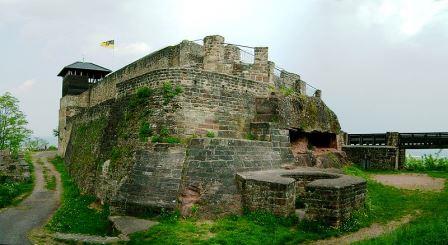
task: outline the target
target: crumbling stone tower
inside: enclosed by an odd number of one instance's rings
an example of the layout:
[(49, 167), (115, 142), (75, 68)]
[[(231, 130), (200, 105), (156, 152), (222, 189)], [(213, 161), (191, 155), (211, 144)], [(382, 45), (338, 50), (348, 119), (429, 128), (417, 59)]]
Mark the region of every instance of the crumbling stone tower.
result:
[[(184, 214), (188, 213), (193, 204), (199, 206), (201, 215), (210, 217), (231, 213), (240, 213), (245, 206), (251, 209), (263, 208), (284, 216), (295, 211), (292, 203), (300, 191), (295, 191), (300, 181), (300, 190), (311, 181), (309, 177), (305, 182), (285, 177), (283, 172), (276, 172), (280, 179), (287, 178), (288, 185), (280, 193), (272, 190), (282, 185), (269, 181), (258, 187), (253, 184), (262, 182), (242, 173), (257, 171), (279, 171), (284, 167), (292, 168), (305, 165), (322, 167), (340, 165), (342, 160), (340, 130), (336, 115), (322, 102), (320, 90), (313, 96), (306, 96), (306, 87), (299, 75), (276, 69), (275, 64), (268, 60), (268, 47), (254, 47), (253, 52), (253, 62), (248, 63), (241, 60), (241, 50), (237, 45), (226, 44), (223, 36), (208, 36), (203, 39), (203, 45), (188, 41), (156, 51), (110, 74), (79, 95), (66, 95), (61, 98), (59, 151), (65, 158), (71, 174), (83, 190), (95, 194), (104, 202), (110, 203), (116, 212), (134, 213), (149, 209), (180, 209)], [(361, 191), (348, 195), (346, 207), (355, 207), (363, 200), (362, 183), (348, 181), (348, 186), (359, 184)], [(332, 223), (337, 222), (345, 215), (345, 211), (332, 218)], [(260, 206), (252, 200), (258, 199), (272, 200)], [(329, 178), (340, 179), (339, 175), (324, 175)], [(253, 190), (265, 189), (258, 195)], [(314, 208), (314, 215), (318, 214), (320, 209)], [(359, 194), (359, 199), (350, 198)]]

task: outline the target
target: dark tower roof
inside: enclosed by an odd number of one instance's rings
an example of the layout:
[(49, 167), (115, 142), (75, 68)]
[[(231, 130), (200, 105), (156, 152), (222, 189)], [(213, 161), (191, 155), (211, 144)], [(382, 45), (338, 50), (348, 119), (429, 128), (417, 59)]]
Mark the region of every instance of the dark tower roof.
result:
[(72, 64), (67, 66), (66, 66), (59, 72), (58, 76), (64, 77), (67, 73), (69, 71), (90, 71), (89, 74), (95, 77), (103, 77), (108, 74), (112, 72), (111, 70), (89, 62), (76, 62)]

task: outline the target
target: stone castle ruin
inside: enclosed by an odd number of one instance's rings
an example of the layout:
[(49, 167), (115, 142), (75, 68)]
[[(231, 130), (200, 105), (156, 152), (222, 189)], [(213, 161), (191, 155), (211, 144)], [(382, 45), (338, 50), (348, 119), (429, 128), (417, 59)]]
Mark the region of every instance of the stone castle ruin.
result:
[(293, 214), (297, 208), (302, 210), (307, 218), (323, 220), (336, 227), (364, 202), (366, 183), (361, 179), (344, 175), (329, 167), (341, 167), (345, 160), (345, 154), (341, 151), (343, 138), (337, 116), (323, 103), (319, 89), (311, 96), (307, 96), (306, 85), (297, 74), (285, 71), (278, 72), (273, 62), (268, 60), (268, 47), (255, 47), (253, 62), (249, 63), (241, 61), (241, 51), (238, 46), (225, 43), (222, 36), (208, 36), (203, 39), (203, 45), (188, 41), (156, 51), (114, 72), (91, 63), (77, 62), (64, 68), (59, 74), (63, 79), (63, 88), (59, 114), (59, 153), (64, 157), (70, 173), (83, 191), (96, 195), (102, 202), (110, 204), (114, 212), (134, 214), (151, 210), (178, 209), (185, 215), (190, 215), (193, 209), (202, 217), (214, 217), (229, 214), (239, 214), (244, 210), (266, 210), (279, 215)]

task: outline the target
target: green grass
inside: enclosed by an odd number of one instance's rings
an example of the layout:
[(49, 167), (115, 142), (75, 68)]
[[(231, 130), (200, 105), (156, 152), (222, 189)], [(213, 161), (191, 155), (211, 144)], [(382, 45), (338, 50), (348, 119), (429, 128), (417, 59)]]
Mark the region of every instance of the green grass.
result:
[(56, 177), (50, 173), (50, 171), (47, 166), (43, 165), (45, 164), (40, 160), (38, 160), (38, 162), (42, 167), (43, 171), (43, 175), (45, 183), (45, 188), (48, 190), (55, 190), (56, 188)]
[(53, 175), (52, 174), (50, 178), (49, 176), (47, 180), (46, 178), (46, 183), (45, 188), (49, 190), (55, 190), (56, 188), (56, 177)]
[(96, 210), (89, 207), (89, 205), (96, 201), (95, 196), (81, 194), (78, 188), (69, 175), (66, 169), (62, 158), (56, 157), (52, 162), (59, 173), (60, 173), (62, 182), (63, 190), (61, 205), (50, 221), (46, 226), (50, 231), (69, 233), (76, 233), (96, 235), (106, 235), (110, 234), (110, 224), (108, 220), (109, 213), (109, 209), (106, 205), (102, 210)]
[[(421, 210), (421, 214), (416, 219), (405, 225), (390, 233), (371, 240), (359, 242), (358, 244), (448, 244), (448, 182), (446, 182), (444, 191), (438, 193), (436, 192), (416, 192), (418, 197), (414, 200), (415, 209)], [(429, 175), (435, 177), (448, 179), (448, 172), (428, 172)]]
[[(419, 218), (404, 228), (397, 231), (388, 236), (366, 243), (370, 244), (423, 244), (425, 240), (431, 242), (425, 244), (440, 244), (448, 239), (447, 225), (448, 219), (448, 194), (446, 189), (442, 193), (404, 190), (382, 185), (370, 179), (371, 172), (367, 172), (355, 167), (347, 167), (343, 170), (348, 174), (357, 176), (367, 179), (368, 196), (365, 207), (357, 212), (339, 229), (331, 229), (314, 222), (295, 222), (295, 218), (280, 218), (268, 213), (258, 212), (249, 213), (242, 216), (229, 216), (208, 222), (200, 221), (193, 219), (183, 219), (175, 215), (160, 219), (160, 224), (145, 232), (134, 234), (131, 238), (131, 244), (299, 244), (307, 241), (323, 239), (332, 236), (338, 236), (369, 226), (373, 223), (385, 223), (399, 218), (407, 214), (415, 214), (416, 209), (421, 211)], [(448, 178), (448, 172), (430, 172), (429, 174), (436, 177)]]
[(31, 177), (28, 181), (20, 182), (15, 181), (5, 176), (0, 173), (0, 209), (11, 205), (16, 205), (28, 196), (32, 191), (34, 187), (34, 167), (32, 163), (31, 156), (31, 152), (25, 152), (24, 160), (28, 163), (31, 175)]

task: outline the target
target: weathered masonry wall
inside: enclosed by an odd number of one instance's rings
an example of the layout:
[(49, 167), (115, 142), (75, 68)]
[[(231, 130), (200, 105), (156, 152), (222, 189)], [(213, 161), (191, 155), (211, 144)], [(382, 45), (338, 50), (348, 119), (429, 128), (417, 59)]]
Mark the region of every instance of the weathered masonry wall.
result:
[(395, 167), (401, 168), (403, 165), (405, 157), (405, 153), (404, 150), (400, 150), (396, 147), (388, 146), (343, 146), (342, 150), (346, 153), (349, 160), (365, 169), (395, 169)]
[(179, 85), (183, 87), (183, 92), (177, 99), (180, 105), (176, 118), (176, 133), (180, 135), (204, 135), (208, 132), (215, 132), (215, 136), (227, 138), (244, 138), (249, 129), (249, 125), (255, 116), (255, 110), (254, 106), (256, 96), (266, 96), (268, 92), (266, 84), (233, 76), (215, 73), (194, 69), (163, 69), (148, 73), (144, 75), (117, 85), (118, 93), (118, 98), (132, 94), (142, 87), (162, 87), (164, 83), (170, 82), (175, 86)]
[(114, 72), (96, 84), (88, 91), (84, 92), (83, 96), (87, 97), (88, 106), (94, 106), (104, 101), (115, 98), (117, 94), (116, 84), (142, 75), (154, 70), (163, 69), (173, 67), (190, 67), (202, 62), (203, 51), (202, 50), (202, 46), (188, 41), (184, 41), (176, 46), (170, 46), (150, 54)]
[(139, 150), (135, 154), (135, 160), (128, 175), (120, 186), (116, 197), (113, 198), (113, 205), (128, 213), (134, 212), (133, 209), (146, 208), (161, 209), (159, 208), (174, 209), (178, 206), (178, 199), (182, 173), (186, 156), (186, 147), (181, 145), (161, 144), (155, 144), (154, 146)]
[[(271, 142), (216, 138), (194, 138), (188, 146), (167, 144), (156, 144), (136, 151), (134, 155), (135, 161), (131, 166), (125, 178), (105, 181), (110, 171), (110, 162), (104, 163), (102, 168), (93, 169), (94, 165), (89, 165), (81, 169), (73, 169), (72, 173), (78, 171), (76, 175), (81, 176), (86, 179), (76, 179), (78, 184), (84, 187), (83, 190), (99, 194), (103, 189), (116, 190), (116, 195), (109, 197), (114, 209), (122, 212), (131, 213), (137, 210), (166, 208), (171, 209), (177, 208), (188, 214), (193, 204), (200, 208), (200, 215), (206, 217), (214, 217), (229, 214), (238, 214), (242, 213), (241, 196), (236, 186), (235, 176), (237, 172), (244, 171), (265, 170), (279, 168), (285, 161)], [(118, 185), (108, 187), (101, 186), (97, 183), (104, 185)], [(97, 175), (96, 183), (92, 178)], [(91, 174), (83, 173), (84, 170)]]
[[(296, 167), (297, 163), (292, 151), (290, 133), (296, 130), (328, 133), (335, 141), (340, 129), (336, 116), (322, 101), (319, 94), (313, 97), (305, 97), (303, 83), (298, 75), (282, 72), (279, 77), (273, 73), (274, 64), (268, 60), (268, 48), (258, 47), (254, 49), (254, 62), (250, 64), (243, 63), (240, 59), (239, 49), (232, 45), (225, 45), (223, 37), (213, 36), (205, 39), (203, 46), (188, 42), (166, 48), (145, 57), (111, 74), (85, 92), (77, 96), (66, 96), (61, 99), (59, 145), (72, 176), (83, 192), (94, 194), (105, 203), (111, 204), (112, 211), (138, 214), (149, 209), (179, 209), (186, 215), (197, 207), (201, 216), (210, 217), (242, 213), (245, 198), (260, 198), (260, 208), (278, 205), (272, 211), (284, 215), (294, 209), (295, 197), (299, 196), (305, 198), (305, 181), (295, 177), (276, 176), (294, 182), (285, 189), (275, 189), (269, 184), (250, 180), (252, 187), (262, 192), (261, 196), (243, 197), (236, 178), (237, 173), (252, 171), (263, 171)], [(331, 190), (336, 201), (330, 205), (355, 207), (354, 205), (341, 202), (345, 197), (336, 190)], [(309, 209), (310, 217), (319, 207)], [(329, 147), (339, 149), (337, 142)], [(316, 190), (316, 196), (325, 195)], [(310, 198), (309, 205), (314, 205)], [(347, 194), (351, 199), (353, 194)]]
[[(183, 200), (187, 199), (185, 195), (189, 190), (197, 190), (199, 197), (197, 204), (200, 208), (200, 213), (213, 216), (227, 214), (231, 213), (236, 214), (241, 213), (242, 209), (241, 204), (241, 195), (238, 190), (236, 185), (235, 176), (237, 172), (244, 171), (265, 170), (279, 168), (284, 161), (278, 151), (275, 151), (272, 143), (259, 141), (230, 139), (193, 139), (187, 153), (188, 156), (184, 166), (184, 174), (182, 188)], [(181, 205), (188, 205), (185, 201), (181, 201)]]

